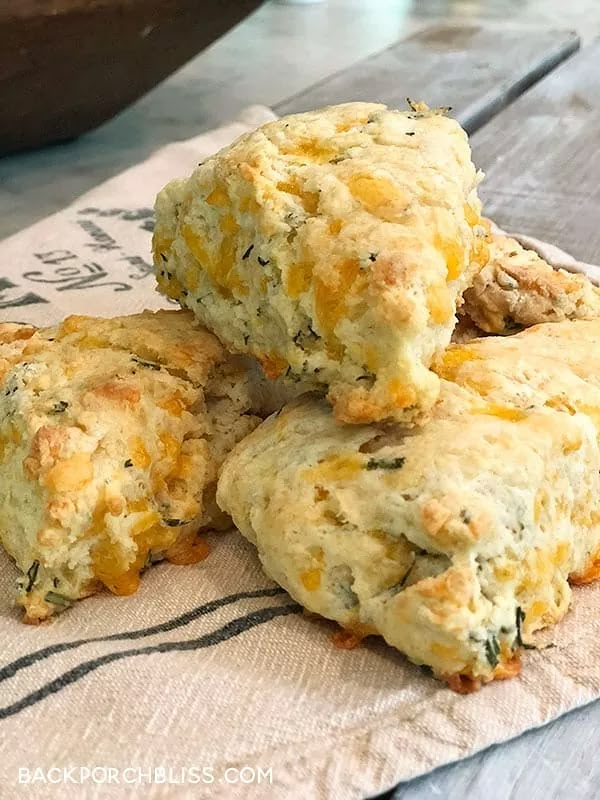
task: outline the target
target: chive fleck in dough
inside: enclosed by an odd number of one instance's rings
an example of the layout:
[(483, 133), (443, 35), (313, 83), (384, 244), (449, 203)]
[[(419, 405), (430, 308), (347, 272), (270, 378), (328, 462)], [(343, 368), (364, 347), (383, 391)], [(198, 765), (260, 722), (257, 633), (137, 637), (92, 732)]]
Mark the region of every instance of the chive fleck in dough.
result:
[(561, 620), (570, 605), (572, 584), (600, 578), (600, 320), (539, 325), (512, 337), (489, 337), (449, 348), (434, 365), (442, 379), (441, 395), (430, 420), (421, 428), (392, 425), (343, 426), (336, 423), (326, 402), (303, 398), (267, 420), (234, 449), (225, 462), (218, 485), (217, 501), (231, 516), (243, 535), (256, 545), (266, 572), (307, 608), (359, 634), (379, 634), (415, 662), (426, 665), (458, 691), (469, 691), (490, 680), (512, 676), (519, 671), (519, 649), (532, 632)]
[(36, 622), (105, 586), (116, 594), (130, 594), (138, 588), (141, 569), (164, 557), (176, 563), (191, 563), (206, 556), (206, 546), (196, 535), (199, 530), (231, 524), (215, 504), (217, 469), (229, 450), (261, 421), (253, 412), (253, 380), (239, 356), (229, 357), (213, 335), (200, 328), (188, 311), (162, 311), (112, 319), (71, 317), (55, 328), (36, 331), (29, 326), (0, 325), (0, 540), (23, 574), (19, 581), (18, 603), (24, 607), (26, 622)]
[(476, 188), (479, 178), (473, 165), (466, 134), (456, 121), (418, 105), (409, 112), (392, 111), (379, 104), (352, 103), (282, 118), (244, 136), (200, 165), (187, 180), (171, 182), (158, 196), (153, 250), (159, 290), (189, 308), (231, 350), (256, 356), (268, 377), (284, 376), (304, 390), (327, 390), (338, 420), (353, 423), (392, 418), (416, 423), (424, 418), (437, 398), (440, 380), (428, 367), (435, 356), (449, 343), (461, 294), (488, 257)]
[(515, 240), (509, 237), (492, 234), (489, 243), (489, 263), (473, 278), (472, 285), (464, 292), (464, 304), (460, 312), (484, 332), (505, 335), (543, 322), (558, 322), (568, 319), (592, 319), (600, 317), (600, 288), (594, 286), (587, 277), (562, 270), (556, 270), (535, 252), (526, 249)]

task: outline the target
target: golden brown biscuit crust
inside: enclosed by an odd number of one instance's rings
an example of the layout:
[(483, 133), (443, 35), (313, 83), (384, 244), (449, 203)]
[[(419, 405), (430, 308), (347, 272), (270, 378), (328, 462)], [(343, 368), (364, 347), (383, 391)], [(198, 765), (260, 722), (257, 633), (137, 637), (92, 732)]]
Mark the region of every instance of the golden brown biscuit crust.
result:
[(419, 420), (431, 409), (440, 386), (428, 367), (432, 357), (449, 342), (461, 293), (486, 258), (476, 187), (478, 181), (465, 133), (455, 121), (418, 107), (403, 114), (375, 104), (352, 103), (283, 118), (247, 135), (200, 165), (187, 181), (175, 181), (159, 194), (153, 249), (159, 289), (193, 311), (230, 349), (257, 357), (269, 378), (283, 377), (305, 390), (326, 389), (339, 420), (352, 423), (388, 418)]
[(112, 319), (70, 317), (54, 328), (41, 330), (9, 325), (0, 326), (0, 540), (22, 571), (18, 601), (25, 609), (25, 621), (38, 622), (72, 602), (104, 587), (122, 596), (136, 591), (142, 569), (163, 557), (178, 563), (190, 563), (206, 556), (207, 547), (196, 535), (206, 527), (225, 525), (225, 517), (213, 503), (218, 468), (228, 450), (260, 422), (253, 409), (253, 393), (247, 366), (228, 356), (214, 336), (198, 326), (189, 312), (165, 311)]
[(598, 577), (600, 545), (600, 320), (543, 324), (509, 338), (487, 337), (448, 348), (433, 364), (442, 379), (442, 392), (430, 420), (420, 428), (382, 425), (339, 426), (322, 400), (302, 399), (270, 418), (233, 450), (222, 470), (217, 497), (241, 531), (256, 546), (267, 573), (311, 611), (339, 622), (345, 629), (375, 631), (417, 663), (428, 665), (458, 691), (473, 690), (485, 682), (518, 674), (520, 649), (536, 630), (558, 622), (568, 610), (571, 594), (569, 585)]
[(515, 239), (501, 235), (491, 234), (489, 243), (490, 261), (474, 278), (471, 285), (465, 292), (461, 313), (484, 332), (504, 335), (545, 322), (558, 322), (568, 319), (593, 319), (600, 316), (600, 289), (594, 286), (585, 276), (554, 269), (535, 252), (524, 248)]

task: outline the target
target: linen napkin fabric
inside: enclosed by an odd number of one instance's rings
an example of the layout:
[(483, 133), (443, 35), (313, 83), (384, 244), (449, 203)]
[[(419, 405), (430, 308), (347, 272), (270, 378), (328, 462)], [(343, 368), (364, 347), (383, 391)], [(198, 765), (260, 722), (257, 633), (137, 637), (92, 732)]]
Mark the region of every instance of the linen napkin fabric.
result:
[[(511, 681), (493, 683), (474, 695), (458, 696), (380, 641), (368, 640), (352, 652), (334, 648), (330, 638), (336, 626), (310, 618), (263, 574), (253, 548), (234, 531), (209, 536), (212, 552), (206, 561), (187, 567), (160, 564), (147, 572), (137, 595), (125, 599), (103, 594), (87, 599), (39, 628), (22, 625), (12, 600), (16, 570), (4, 553), (0, 558), (0, 798), (37, 800), (72, 798), (91, 800), (210, 798), (348, 800), (367, 797), (540, 725), (600, 696), (600, 585), (574, 589), (574, 605), (564, 621), (542, 639), (554, 647), (525, 653), (523, 675)], [(188, 175), (198, 161), (274, 115), (265, 107), (251, 107), (233, 123), (193, 139), (169, 146), (78, 199), (73, 205), (4, 241), (0, 281), (0, 319), (49, 324), (73, 312), (114, 316), (170, 305), (155, 292), (149, 256), (154, 195), (171, 177)], [(551, 246), (521, 237), (522, 241), (565, 269), (585, 272), (600, 283), (600, 269), (579, 263)]]

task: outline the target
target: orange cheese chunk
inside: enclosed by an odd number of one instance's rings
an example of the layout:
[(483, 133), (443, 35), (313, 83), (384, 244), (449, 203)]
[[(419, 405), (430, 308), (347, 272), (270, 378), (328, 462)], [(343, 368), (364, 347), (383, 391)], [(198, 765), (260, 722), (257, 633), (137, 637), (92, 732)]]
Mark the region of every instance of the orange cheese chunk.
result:
[(214, 206), (221, 207), (228, 207), (230, 203), (228, 194), (222, 187), (218, 186), (214, 189), (207, 195), (206, 200), (207, 204)]
[(222, 217), (220, 221), (220, 225), (221, 231), (225, 234), (230, 235), (234, 235), (240, 229), (234, 218), (231, 214), (227, 214)]
[(454, 314), (454, 306), (448, 289), (444, 286), (439, 285), (428, 287), (426, 302), (431, 319), (434, 324), (445, 324)]
[(148, 468), (151, 462), (151, 458), (143, 443), (141, 437), (132, 437), (129, 441), (128, 446), (130, 457), (136, 467), (143, 469)]
[(412, 405), (416, 402), (416, 395), (413, 387), (408, 386), (398, 379), (393, 379), (387, 383), (387, 391), (392, 400), (394, 407), (399, 409), (406, 408)]
[(281, 376), (286, 370), (289, 365), (285, 359), (275, 354), (258, 357), (264, 372), (267, 377), (273, 380)]
[(300, 579), (304, 587), (309, 591), (315, 591), (319, 589), (321, 584), (321, 577), (322, 571), (318, 568), (307, 570), (300, 574)]
[(349, 296), (360, 269), (360, 265), (358, 259), (348, 259), (336, 264), (334, 270), (335, 279), (330, 283), (325, 283), (320, 277), (316, 277), (314, 281), (315, 310), (318, 321), (325, 334), (332, 334), (336, 326), (346, 313)]
[(320, 163), (327, 161), (335, 155), (335, 149), (331, 146), (315, 138), (303, 138), (289, 144), (281, 146), (281, 152), (286, 155), (295, 156), (299, 156)]
[(335, 455), (328, 458), (313, 467), (307, 469), (303, 472), (303, 476), (306, 480), (313, 481), (326, 481), (351, 480), (363, 467), (363, 462), (356, 454), (349, 454), (347, 455)]
[(181, 399), (181, 398), (176, 395), (167, 399), (157, 402), (158, 407), (164, 410), (169, 414), (176, 417), (181, 417), (186, 408), (185, 404)]
[(514, 422), (520, 422), (527, 418), (527, 413), (519, 409), (497, 404), (488, 404), (481, 408), (477, 408), (473, 409), (472, 413), (493, 416), (503, 420)]
[(348, 183), (348, 187), (353, 197), (360, 202), (368, 212), (387, 221), (396, 221), (400, 213), (404, 212), (409, 204), (408, 199), (394, 183), (386, 178), (379, 178), (368, 175), (356, 175), (351, 177)]
[(474, 351), (464, 346), (458, 347), (450, 346), (438, 359), (433, 368), (439, 376), (450, 381), (455, 381), (458, 372), (464, 363), (475, 360), (480, 360), (480, 356)]
[(479, 214), (473, 209), (471, 205), (467, 203), (464, 206), (464, 212), (465, 218), (468, 224), (472, 227), (481, 224), (481, 219)]
[(456, 280), (461, 275), (464, 265), (464, 255), (463, 250), (458, 242), (443, 237), (436, 233), (434, 237), (434, 246), (441, 252), (445, 259), (446, 263), (448, 281)]
[(89, 454), (85, 453), (77, 453), (72, 456), (57, 463), (51, 468), (46, 476), (46, 484), (50, 490), (58, 492), (77, 491), (82, 489), (93, 479), (93, 469)]
[(305, 191), (300, 188), (297, 182), (293, 181), (286, 181), (277, 183), (277, 188), (281, 191), (297, 196), (300, 200), (304, 208), (308, 213), (313, 214), (317, 212), (319, 200), (319, 196), (318, 193)]
[(192, 537), (188, 536), (184, 536), (177, 540), (165, 553), (166, 559), (171, 563), (178, 565), (188, 565), (197, 563), (205, 559), (210, 554), (210, 548), (207, 542), (196, 535)]
[(290, 297), (295, 298), (309, 289), (312, 277), (313, 264), (306, 262), (299, 262), (289, 267), (287, 275), (287, 292)]

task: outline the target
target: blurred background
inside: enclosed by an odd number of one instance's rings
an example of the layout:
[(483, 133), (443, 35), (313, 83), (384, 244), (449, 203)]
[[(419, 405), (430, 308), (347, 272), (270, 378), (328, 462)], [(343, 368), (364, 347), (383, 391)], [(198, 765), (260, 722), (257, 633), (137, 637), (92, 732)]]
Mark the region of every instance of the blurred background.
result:
[[(0, 140), (0, 238), (65, 205), (86, 190), (144, 158), (162, 144), (192, 136), (231, 117), (249, 103), (273, 105), (413, 33), (436, 23), (464, 24), (493, 30), (512, 28), (535, 31), (555, 28), (576, 30), (584, 43), (600, 33), (600, 4), (594, 0), (446, 0), (324, 0), (320, 2), (240, 0), (226, 0), (198, 3), (192, 0), (5, 0), (0, 9), (4, 54), (0, 60), (0, 93), (3, 109)], [(91, 129), (74, 143), (40, 148), (48, 140), (67, 139)]]

